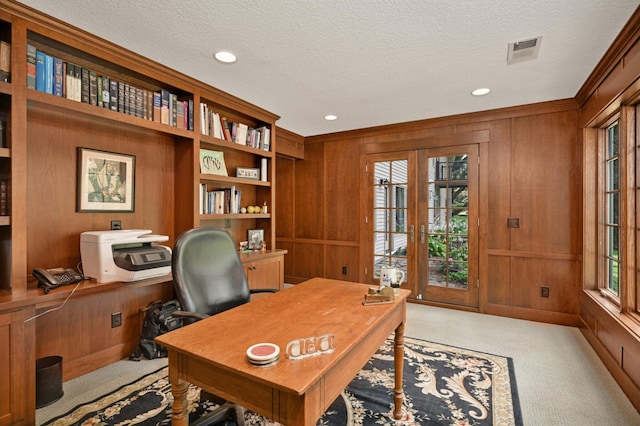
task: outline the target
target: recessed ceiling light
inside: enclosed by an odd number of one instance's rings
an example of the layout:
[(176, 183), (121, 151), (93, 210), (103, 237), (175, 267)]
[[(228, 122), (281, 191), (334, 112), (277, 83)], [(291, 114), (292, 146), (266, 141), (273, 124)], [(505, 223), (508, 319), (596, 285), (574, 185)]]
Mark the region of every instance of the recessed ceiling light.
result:
[(325, 116), (324, 115), (324, 119), (328, 121), (332, 121), (337, 120), (338, 117), (336, 115), (330, 114)]
[(490, 90), (489, 88), (480, 88), (470, 92), (475, 96), (482, 96), (487, 94), (491, 91)]
[(221, 62), (226, 63), (232, 63), (236, 62), (237, 58), (233, 53), (226, 51), (219, 51), (214, 54), (215, 59), (216, 59)]

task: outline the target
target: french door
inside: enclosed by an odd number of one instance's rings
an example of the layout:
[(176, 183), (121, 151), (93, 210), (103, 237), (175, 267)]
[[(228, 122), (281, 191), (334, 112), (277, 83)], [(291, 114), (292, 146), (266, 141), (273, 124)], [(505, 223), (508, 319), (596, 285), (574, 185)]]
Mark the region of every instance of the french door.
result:
[(472, 307), (478, 307), (478, 148), (475, 144), (455, 147), (439, 148), (387, 154), (377, 154), (368, 156), (369, 189), (373, 220), (369, 229), (372, 240), (373, 279), (378, 280), (380, 269), (390, 267), (404, 270), (407, 279), (402, 286), (411, 290), (413, 298), (434, 302)]

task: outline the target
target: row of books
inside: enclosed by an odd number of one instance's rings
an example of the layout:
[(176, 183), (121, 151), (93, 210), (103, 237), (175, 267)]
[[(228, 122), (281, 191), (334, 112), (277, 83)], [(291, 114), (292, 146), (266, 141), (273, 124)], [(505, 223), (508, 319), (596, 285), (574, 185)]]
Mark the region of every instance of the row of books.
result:
[(10, 82), (11, 72), (11, 43), (4, 41), (0, 41), (0, 81), (6, 82)]
[(241, 199), (241, 190), (237, 190), (235, 186), (208, 191), (206, 184), (202, 183), (200, 185), (200, 214), (235, 214), (240, 213)]
[(201, 133), (207, 135), (239, 144), (267, 151), (270, 151), (270, 128), (266, 126), (255, 128), (243, 123), (229, 122), (226, 117), (210, 109), (206, 103), (200, 103)]
[(100, 75), (95, 71), (44, 53), (31, 45), (27, 45), (27, 87), (35, 90), (76, 101), (115, 111), (179, 128), (193, 130), (193, 99), (180, 100), (177, 95), (165, 90), (152, 91), (137, 87), (129, 83), (116, 80), (107, 75)]

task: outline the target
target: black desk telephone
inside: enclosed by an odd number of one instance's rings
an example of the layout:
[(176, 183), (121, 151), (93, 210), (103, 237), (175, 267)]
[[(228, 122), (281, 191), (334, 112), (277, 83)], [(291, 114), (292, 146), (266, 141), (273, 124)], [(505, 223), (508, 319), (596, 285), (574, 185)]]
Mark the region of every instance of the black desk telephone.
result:
[(84, 277), (76, 271), (72, 269), (56, 268), (47, 270), (40, 268), (35, 268), (33, 271), (33, 275), (39, 282), (38, 286), (43, 288), (46, 295), (50, 289), (65, 285), (78, 283), (84, 279)]

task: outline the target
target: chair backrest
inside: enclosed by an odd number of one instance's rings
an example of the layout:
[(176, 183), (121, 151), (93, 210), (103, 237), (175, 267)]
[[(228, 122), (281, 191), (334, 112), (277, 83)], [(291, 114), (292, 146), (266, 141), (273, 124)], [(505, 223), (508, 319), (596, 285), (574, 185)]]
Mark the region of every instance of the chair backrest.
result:
[(233, 237), (224, 229), (203, 227), (191, 229), (181, 234), (175, 242), (172, 254), (172, 271), (176, 295), (183, 311), (212, 315), (216, 314), (248, 302), (250, 298), (250, 293), (246, 274), (238, 253)]

